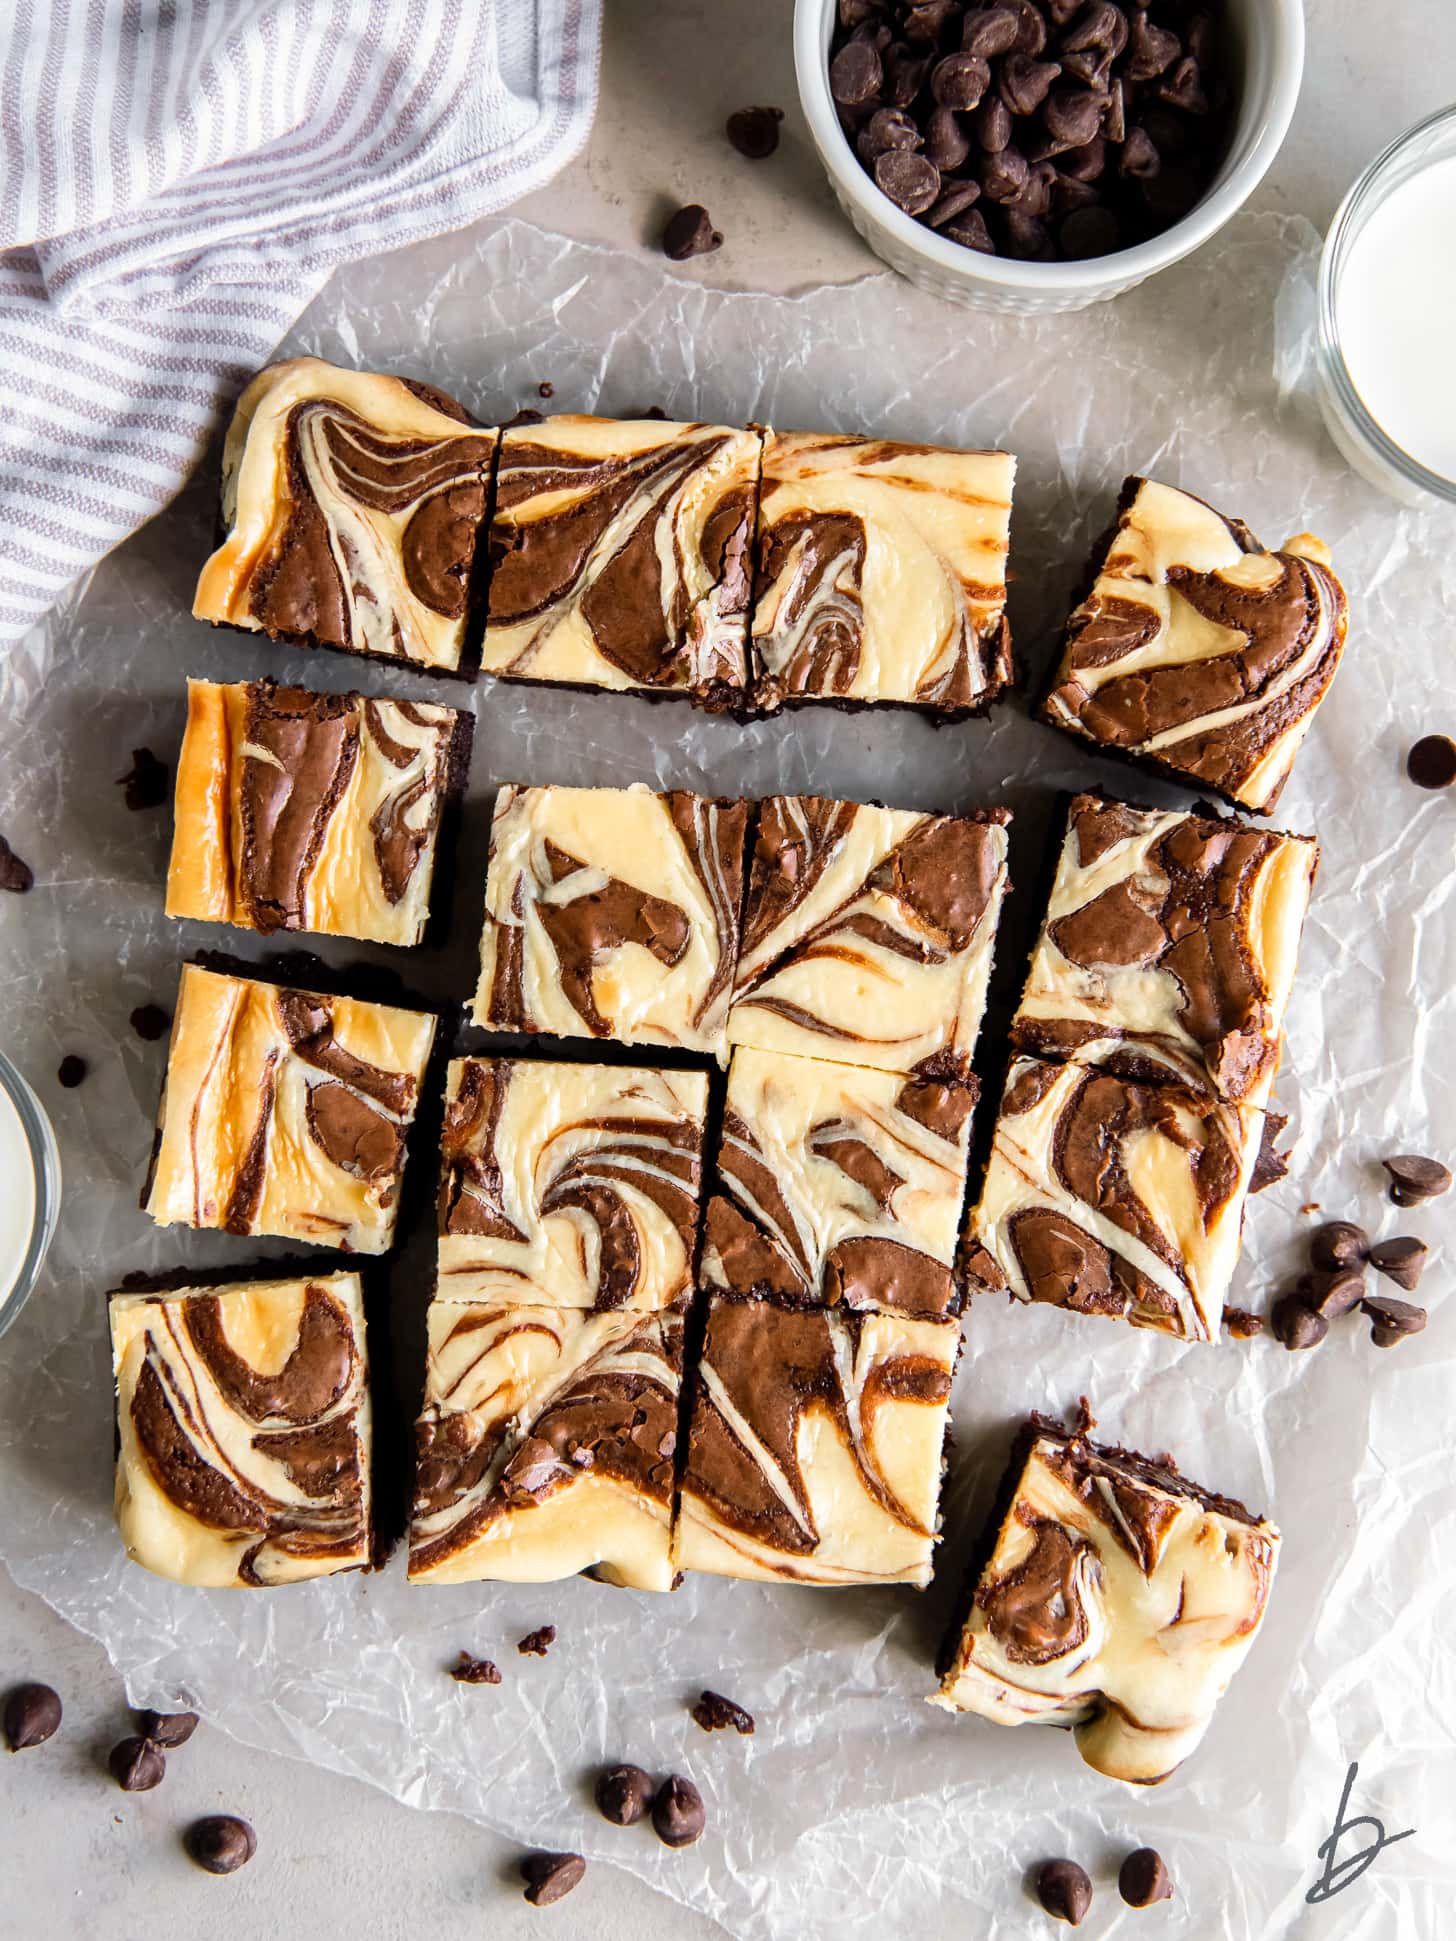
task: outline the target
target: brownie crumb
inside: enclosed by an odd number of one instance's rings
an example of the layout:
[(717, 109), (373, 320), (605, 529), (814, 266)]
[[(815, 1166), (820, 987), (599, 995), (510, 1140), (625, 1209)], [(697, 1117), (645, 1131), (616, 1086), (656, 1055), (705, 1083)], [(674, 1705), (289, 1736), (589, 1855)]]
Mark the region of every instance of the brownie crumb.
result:
[(1302, 1215), (1311, 1215), (1321, 1211), (1321, 1203), (1315, 1202), (1307, 1202), (1302, 1204), (1299, 1210)]
[(1226, 1332), (1234, 1339), (1245, 1340), (1256, 1338), (1264, 1332), (1264, 1322), (1261, 1316), (1244, 1309), (1234, 1307), (1225, 1309), (1223, 1319)]
[(718, 1693), (705, 1689), (691, 1711), (691, 1716), (705, 1733), (731, 1727), (743, 1736), (753, 1735), (755, 1728), (754, 1718), (746, 1709)]
[(449, 1667), (449, 1676), (458, 1683), (472, 1685), (499, 1685), (502, 1681), (500, 1671), (492, 1661), (474, 1656), (462, 1650), (453, 1666)]
[(502, 423), (500, 429), (505, 430), (543, 423), (545, 415), (531, 407), (522, 407), (513, 416)]
[(169, 770), (147, 747), (132, 749), (132, 769), (117, 779), (117, 785), (123, 788), (126, 807), (132, 811), (147, 811), (160, 807), (166, 801)]
[(535, 1629), (519, 1640), (517, 1648), (520, 1654), (527, 1655), (545, 1656), (556, 1639), (557, 1633), (555, 1625), (547, 1625)]
[(88, 1067), (85, 1059), (76, 1054), (67, 1054), (62, 1059), (57, 1069), (57, 1081), (64, 1089), (74, 1089), (82, 1083), (87, 1075)]
[(28, 892), (34, 885), (34, 873), (30, 866), (14, 852), (4, 837), (0, 835), (0, 890), (21, 894)]
[(146, 1003), (133, 1009), (130, 1015), (130, 1023), (137, 1036), (148, 1042), (156, 1041), (166, 1034), (172, 1023), (171, 1014), (155, 1003)]

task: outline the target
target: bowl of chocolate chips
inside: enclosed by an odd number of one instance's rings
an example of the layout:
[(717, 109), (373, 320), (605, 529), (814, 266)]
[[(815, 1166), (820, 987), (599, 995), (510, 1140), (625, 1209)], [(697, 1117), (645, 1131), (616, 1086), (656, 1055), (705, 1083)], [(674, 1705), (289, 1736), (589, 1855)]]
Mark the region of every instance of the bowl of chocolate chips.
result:
[(860, 0), (796, 0), (795, 57), (800, 95), (821, 160), (843, 209), (873, 251), (909, 280), (950, 301), (1017, 313), (1072, 310), (1118, 295), (1195, 250), (1225, 224), (1261, 181), (1285, 137), (1298, 96), (1304, 56), (1303, 0)]

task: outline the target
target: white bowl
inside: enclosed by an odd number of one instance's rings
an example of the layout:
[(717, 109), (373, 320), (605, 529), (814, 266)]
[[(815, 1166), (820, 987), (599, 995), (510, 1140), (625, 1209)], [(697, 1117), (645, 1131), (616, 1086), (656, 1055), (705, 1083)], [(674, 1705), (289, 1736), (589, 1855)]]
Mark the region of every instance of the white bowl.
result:
[(1262, 180), (1285, 138), (1298, 97), (1304, 61), (1304, 0), (1227, 0), (1236, 71), (1237, 110), (1229, 151), (1205, 197), (1189, 214), (1158, 237), (1104, 257), (1064, 263), (1030, 262), (979, 253), (936, 233), (902, 212), (875, 186), (839, 125), (828, 81), (829, 50), (836, 16), (836, 0), (796, 0), (794, 35), (797, 86), (815, 144), (839, 202), (865, 241), (890, 267), (933, 294), (964, 305), (1023, 314), (1075, 310), (1117, 296), (1198, 249), (1230, 219)]

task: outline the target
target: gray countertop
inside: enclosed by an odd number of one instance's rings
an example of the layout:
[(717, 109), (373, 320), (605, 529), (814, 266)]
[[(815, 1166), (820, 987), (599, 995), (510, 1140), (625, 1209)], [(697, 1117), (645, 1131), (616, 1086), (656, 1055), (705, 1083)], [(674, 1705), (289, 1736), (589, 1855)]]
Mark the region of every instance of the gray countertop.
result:
[[(104, 1773), (105, 1751), (127, 1728), (119, 1683), (102, 1652), (0, 1573), (0, 1689), (29, 1677), (55, 1684), (67, 1703), (64, 1733), (47, 1749), (0, 1761), (0, 1926), (19, 1937), (134, 1936), (172, 1923), (201, 1940), (308, 1933), (508, 1937), (542, 1931), (594, 1939), (667, 1932), (685, 1941), (719, 1932), (623, 1873), (598, 1869), (570, 1902), (545, 1915), (523, 1905), (508, 1844), (458, 1818), (412, 1813), (365, 1786), (301, 1764), (254, 1753), (205, 1728), (173, 1759), (165, 1786), (146, 1796), (123, 1796)], [(544, 227), (627, 249), (653, 248), (665, 213), (679, 201), (704, 201), (726, 238), (722, 251), (687, 267), (708, 284), (782, 290), (861, 276), (879, 266), (834, 207), (793, 100), (789, 0), (609, 0), (599, 117), (587, 150), (558, 179), (516, 207)], [(1308, 0), (1309, 48), (1303, 96), (1287, 146), (1252, 206), (1306, 216), (1323, 228), (1357, 169), (1403, 127), (1456, 97), (1456, 43), (1449, 34), (1449, 0), (1403, 0), (1373, 25), (1368, 0)], [(214, 1881), (190, 1867), (177, 1838), (189, 1818), (219, 1809), (241, 1812), (259, 1829), (259, 1860), (232, 1880)], [(783, 146), (770, 162), (743, 163), (721, 137), (726, 113), (753, 102), (786, 109)]]

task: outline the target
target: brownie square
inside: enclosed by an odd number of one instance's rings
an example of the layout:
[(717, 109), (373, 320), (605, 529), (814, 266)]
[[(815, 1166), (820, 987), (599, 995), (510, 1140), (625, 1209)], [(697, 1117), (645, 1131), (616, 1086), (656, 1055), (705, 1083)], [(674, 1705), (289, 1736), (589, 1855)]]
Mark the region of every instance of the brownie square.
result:
[(1007, 876), (1007, 811), (994, 809), (972, 817), (951, 817), (803, 796), (779, 796), (760, 803), (728, 1035), (730, 1042), (925, 1075), (966, 1075), (981, 1022)]
[(1216, 1340), (1239, 1252), (1245, 1204), (1262, 1141), (1264, 1114), (1173, 1085), (1143, 1085), (1104, 1070), (1017, 1057), (1008, 1074), (981, 1196), (969, 1222), (966, 1270), (971, 1289), (1006, 1288), (1016, 1299), (1049, 1303), (1081, 1313), (1107, 1315), (1192, 1340)]
[(629, 1044), (669, 1045), (721, 1056), (738, 945), (747, 804), (675, 792), (657, 794), (639, 784), (626, 790), (523, 786), (503, 788), (497, 797), (490, 840), (481, 972), (473, 1007), (475, 1023), (494, 1030), (608, 1038)]
[(502, 436), (490, 537), (491, 576), (482, 667), (497, 676), (577, 686), (687, 695), (711, 709), (743, 706), (752, 545), (760, 454), (759, 433), (716, 425), (563, 416), (506, 431)]
[(548, 1581), (587, 1571), (612, 1584), (663, 1592), (674, 1586), (669, 1547), (684, 1324), (679, 1314), (609, 1313), (436, 1299), (429, 1310), (425, 1403), (417, 1428), (417, 1473), (408, 1570), (413, 1582)]
[(476, 1057), (456, 1060), (449, 1067), (439, 1207), (439, 1291), (452, 1299), (575, 1308), (661, 1310), (686, 1306), (691, 1296), (700, 1204), (703, 1127), (708, 1095), (705, 1074), (643, 1068)]
[(151, 1173), (141, 1204), (159, 1224), (276, 1235), (356, 1252), (383, 1253), (392, 1243), (406, 1144), (436, 1026), (433, 1015), (280, 986), (188, 965), (181, 975)]
[(267, 934), (282, 931), (337, 935), (401, 945), (417, 945), (425, 934), (440, 823), (447, 805), (463, 790), (474, 717), (430, 703), (368, 698), (356, 693), (318, 694), (265, 681), (224, 684), (188, 682), (188, 720), (177, 768), (175, 829), (166, 900), (167, 915), (228, 923)]
[(1258, 829), (1232, 818), (1140, 808), (1085, 793), (1073, 799), (1050, 900), (1011, 1035), (1017, 1049), (1042, 1057), (1100, 1065), (1134, 1079), (1177, 1082), (1241, 1104), (1266, 1105), (1279, 1060), (1280, 1037), (1319, 853), (1315, 839)]
[(109, 1300), (118, 1425), (115, 1497), (117, 1522), (129, 1557), (155, 1575), (197, 1587), (278, 1585), (365, 1566), (370, 1560), (370, 1400), (362, 1293), (358, 1274), (336, 1273), (313, 1279), (260, 1280), (160, 1294), (115, 1294)]
[(256, 376), (238, 400), (223, 449), (222, 541), (201, 570), (193, 606), (195, 617), (280, 637), (414, 664), (439, 674), (461, 672), (471, 574), (485, 513), (497, 432), (476, 428), (460, 405), (435, 388), (411, 380), (343, 369), (307, 356), (270, 365)]
[(1004, 452), (967, 452), (867, 438), (770, 432), (765, 441), (758, 520), (751, 650), (754, 703), (770, 711), (787, 702), (900, 703), (948, 715), (982, 713), (1014, 679), (1005, 607), (1010, 510), (1015, 460)]
[(772, 1296), (786, 1302), (945, 1316), (959, 1311), (960, 1291), (954, 1267), (965, 1185), (975, 1080), (929, 1080), (740, 1048), (733, 1056), (717, 1161), (717, 1179), (706, 1212), (701, 1284), (742, 1297)]
[(990, 1532), (984, 1564), (973, 1571), (963, 1618), (951, 1631), (939, 1665), (943, 1683), (931, 1703), (1007, 1725), (1048, 1724), (1071, 1728), (1084, 1762), (1109, 1777), (1144, 1786), (1164, 1780), (1196, 1749), (1263, 1622), (1279, 1552), (1280, 1532), (1243, 1506), (1184, 1479), (1165, 1457), (1151, 1461), (1034, 1416), (1018, 1438), (1001, 1493), (999, 1525)]
[(672, 1543), (677, 1567), (720, 1575), (823, 1585), (930, 1582), (949, 1397), (959, 1346), (959, 1324), (898, 1314), (795, 1308), (764, 1300), (738, 1300), (714, 1294), (710, 1299), (702, 1358), (695, 1376), (687, 1452)]
[(1046, 720), (1108, 751), (1133, 758), (1258, 814), (1274, 809), (1298, 751), (1340, 662), (1347, 626), (1346, 598), (1322, 542), (1304, 533), (1269, 553), (1241, 521), (1225, 517), (1190, 493), (1135, 476), (1125, 482), (1113, 532), (1094, 558), (1091, 590), (1070, 618), (1061, 661), (1041, 711)]

